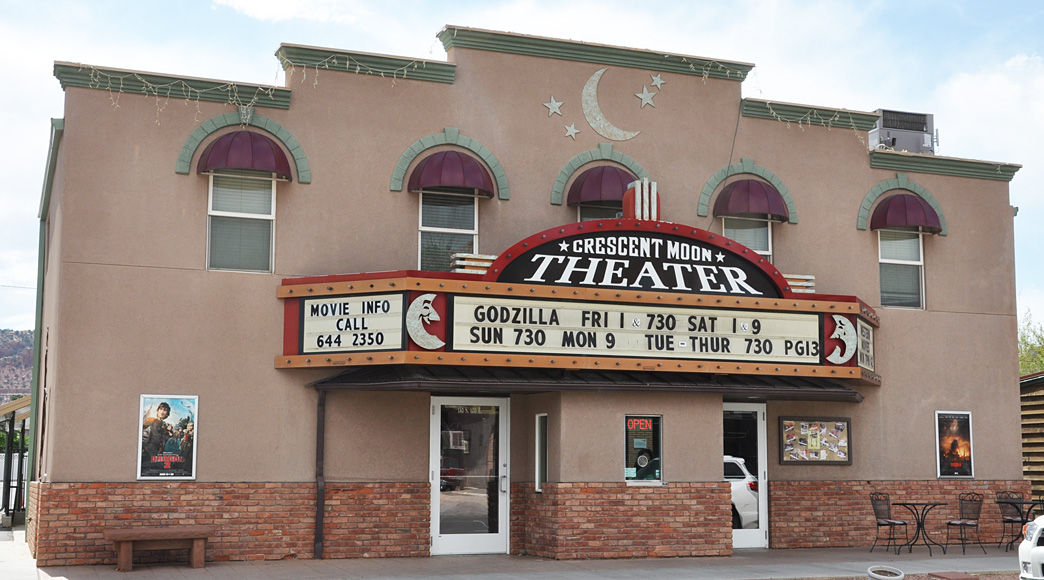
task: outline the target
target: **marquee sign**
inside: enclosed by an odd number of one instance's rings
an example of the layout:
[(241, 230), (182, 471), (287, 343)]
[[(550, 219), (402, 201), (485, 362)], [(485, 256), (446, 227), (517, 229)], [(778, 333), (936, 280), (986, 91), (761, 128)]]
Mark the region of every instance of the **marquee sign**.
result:
[(453, 296), (453, 351), (463, 351), (597, 355), (612, 357), (639, 357), (692, 358), (814, 364), (820, 364), (819, 315), (781, 312), (683, 308), (604, 303), (497, 299), (471, 296)]
[(505, 282), (693, 293), (767, 297), (781, 297), (787, 282), (763, 257), (732, 240), (703, 230), (667, 223), (620, 219), (572, 224), (538, 234), (513, 246), (493, 263), (486, 278)]
[(567, 225), (534, 235), (503, 252), (484, 275), (405, 271), (284, 280), (276, 295), (284, 301), (284, 353), (274, 361), (279, 369), (377, 364), (445, 364), (680, 371), (850, 378), (876, 384), (881, 380), (873, 371), (873, 330), (878, 324), (875, 312), (855, 297), (794, 294), (781, 274), (758, 254), (731, 240), (703, 230), (666, 223), (618, 219)]

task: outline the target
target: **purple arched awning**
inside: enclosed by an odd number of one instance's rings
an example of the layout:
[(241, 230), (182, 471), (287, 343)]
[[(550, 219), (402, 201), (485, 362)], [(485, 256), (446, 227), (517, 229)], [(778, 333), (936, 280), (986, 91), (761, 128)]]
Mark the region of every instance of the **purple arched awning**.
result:
[(870, 229), (907, 228), (917, 227), (922, 231), (937, 234), (942, 231), (941, 222), (937, 213), (927, 202), (917, 195), (906, 193), (897, 193), (887, 197), (878, 204), (871, 217)]
[(242, 169), (262, 171), (276, 174), (280, 178), (291, 180), (292, 176), (289, 162), (285, 154), (275, 141), (259, 133), (243, 130), (223, 135), (208, 145), (201, 154), (196, 171), (200, 173), (223, 169)]
[(750, 215), (763, 216), (767, 215), (769, 220), (784, 222), (789, 220), (789, 211), (785, 201), (780, 193), (770, 183), (756, 180), (749, 179), (735, 181), (726, 185), (716, 199), (713, 212), (715, 217), (728, 216), (745, 216)]
[(469, 155), (458, 151), (448, 150), (434, 153), (421, 160), (413, 170), (408, 183), (408, 190), (414, 192), (422, 190), (439, 191), (450, 189), (467, 189), (474, 190), (476, 195), (489, 198), (493, 197), (494, 190), (493, 181), (489, 173), (480, 161)]
[(629, 184), (637, 180), (635, 176), (623, 169), (613, 166), (606, 165), (592, 168), (585, 171), (576, 178), (570, 188), (567, 198), (567, 205), (572, 206), (584, 204), (593, 204), (609, 202), (621, 202)]

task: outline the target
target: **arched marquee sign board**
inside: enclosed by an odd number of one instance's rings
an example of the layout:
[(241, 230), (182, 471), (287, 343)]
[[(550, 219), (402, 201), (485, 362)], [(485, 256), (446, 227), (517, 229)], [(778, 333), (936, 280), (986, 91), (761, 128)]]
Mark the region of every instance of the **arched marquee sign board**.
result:
[(643, 370), (843, 378), (879, 385), (873, 362), (873, 332), (879, 323), (874, 311), (855, 297), (793, 293), (782, 275), (760, 255), (737, 242), (705, 230), (665, 222), (618, 219), (569, 224), (532, 235), (503, 252), (484, 275), (407, 271), (286, 279), (276, 295), (284, 301), (284, 350), (274, 361), (278, 369), (383, 364), (434, 364), (581, 369)]
[(484, 279), (501, 282), (565, 285), (592, 288), (638, 290), (768, 298), (792, 297), (786, 281), (764, 258), (739, 243), (704, 230), (665, 222), (618, 219), (575, 223), (545, 231), (520, 242), (508, 249), (491, 266)]

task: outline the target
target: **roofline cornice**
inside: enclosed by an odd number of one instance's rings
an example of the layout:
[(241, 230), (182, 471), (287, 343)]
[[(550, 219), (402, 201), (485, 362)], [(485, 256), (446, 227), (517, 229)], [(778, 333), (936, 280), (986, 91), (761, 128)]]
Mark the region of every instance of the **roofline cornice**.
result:
[(453, 84), (455, 77), (456, 65), (450, 63), (360, 52), (340, 50), (282, 43), (276, 54), (283, 69), (289, 71), (296, 67), (302, 67), (380, 76), (384, 78), (420, 80)]
[(71, 87), (94, 89), (154, 97), (225, 103), (237, 106), (248, 106), (289, 109), (291, 90), (285, 88), (218, 80), (178, 76), (65, 62), (54, 62), (54, 75), (60, 82), (63, 89)]
[(915, 173), (924, 173), (1011, 182), (1016, 172), (1023, 166), (1017, 164), (972, 160), (923, 154), (882, 150), (870, 151), (870, 168), (885, 169)]
[(758, 118), (802, 125), (813, 125), (868, 131), (874, 128), (875, 124), (880, 117), (877, 113), (865, 112), (770, 101), (766, 100), (744, 98), (742, 102), (742, 113), (744, 117)]
[(743, 81), (755, 64), (620, 47), (453, 26), (447, 26), (437, 34), (447, 52), (453, 48), (463, 48), (558, 59), (649, 70), (735, 81)]

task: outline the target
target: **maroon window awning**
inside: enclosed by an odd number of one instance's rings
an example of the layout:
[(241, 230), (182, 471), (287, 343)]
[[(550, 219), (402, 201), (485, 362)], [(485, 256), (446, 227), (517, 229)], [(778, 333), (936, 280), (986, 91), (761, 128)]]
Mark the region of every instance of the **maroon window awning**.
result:
[(779, 191), (770, 184), (759, 180), (748, 179), (735, 181), (726, 185), (716, 199), (713, 212), (715, 217), (728, 216), (768, 217), (770, 220), (783, 222), (789, 220), (789, 211), (785, 201)]
[(637, 180), (635, 176), (626, 170), (613, 166), (606, 165), (592, 168), (585, 171), (576, 178), (570, 188), (567, 198), (567, 205), (571, 206), (593, 204), (620, 203), (629, 184)]
[(208, 145), (200, 156), (197, 169), (201, 173), (224, 169), (246, 169), (273, 173), (283, 179), (291, 180), (292, 176), (289, 162), (284, 152), (275, 141), (259, 133), (242, 130), (223, 135)]
[(421, 160), (411, 173), (408, 185), (409, 192), (426, 191), (458, 191), (464, 189), (473, 190), (476, 195), (489, 198), (493, 197), (494, 191), (493, 181), (488, 171), (479, 160), (467, 154), (452, 150), (435, 152)]
[(927, 202), (917, 195), (906, 193), (897, 193), (887, 197), (878, 204), (871, 217), (870, 226), (871, 230), (895, 228), (918, 228), (922, 231), (934, 234), (942, 232), (941, 222), (937, 213)]

